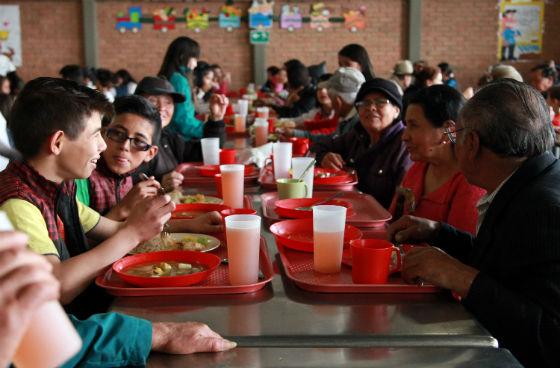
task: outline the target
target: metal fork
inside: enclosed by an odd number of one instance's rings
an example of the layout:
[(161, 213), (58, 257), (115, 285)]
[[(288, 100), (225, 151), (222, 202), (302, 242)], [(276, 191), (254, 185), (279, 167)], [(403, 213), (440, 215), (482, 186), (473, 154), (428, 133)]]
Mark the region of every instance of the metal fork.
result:
[[(160, 234), (160, 238), (164, 247), (168, 245), (173, 241), (170, 234), (166, 229), (168, 229), (170, 225), (166, 222), (164, 225), (163, 230)], [(142, 181), (150, 180), (149, 179), (149, 177), (144, 173), (140, 173), (139, 176)], [(165, 189), (161, 186), (158, 190), (158, 191), (160, 195), (165, 195), (166, 193)]]

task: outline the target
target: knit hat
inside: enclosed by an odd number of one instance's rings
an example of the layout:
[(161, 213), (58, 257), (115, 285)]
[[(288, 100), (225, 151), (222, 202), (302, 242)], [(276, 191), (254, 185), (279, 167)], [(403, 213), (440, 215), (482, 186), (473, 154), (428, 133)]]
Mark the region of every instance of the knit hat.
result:
[(411, 61), (407, 60), (400, 60), (395, 64), (393, 72), (396, 76), (411, 75), (413, 74), (413, 65)]
[(363, 84), (360, 89), (355, 100), (355, 103), (362, 101), (365, 97), (367, 95), (373, 92), (380, 92), (384, 94), (391, 102), (391, 103), (399, 108), (401, 112), (403, 108), (402, 103), (402, 99), (398, 90), (396, 84), (391, 81), (385, 79), (379, 78), (375, 78), (368, 81)]
[(149, 76), (143, 78), (138, 84), (135, 91), (135, 95), (163, 95), (165, 94), (171, 96), (175, 103), (180, 103), (185, 101), (186, 99), (184, 95), (176, 92), (172, 84), (167, 80), (162, 78)]
[(332, 77), (328, 80), (326, 88), (329, 90), (329, 93), (334, 94), (342, 98), (346, 102), (352, 105), (361, 86), (365, 81), (365, 78), (361, 72), (354, 68), (346, 67), (341, 67), (335, 71)]

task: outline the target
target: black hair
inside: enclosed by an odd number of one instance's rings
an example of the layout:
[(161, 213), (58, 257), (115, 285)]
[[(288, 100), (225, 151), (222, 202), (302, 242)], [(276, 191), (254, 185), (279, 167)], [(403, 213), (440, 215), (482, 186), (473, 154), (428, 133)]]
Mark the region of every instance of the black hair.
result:
[(433, 80), (440, 71), (439, 68), (432, 67), (430, 66), (424, 66), (419, 72), (415, 74), (415, 80), (414, 85), (421, 88), (426, 87), (429, 80)]
[(8, 73), (7, 72), (6, 77), (10, 80), (11, 90), (11, 95), (13, 96), (18, 95), (20, 91), (23, 87), (24, 86), (24, 82), (22, 78), (17, 74), (17, 71), (13, 71)]
[(415, 104), (421, 106), (427, 120), (436, 128), (442, 127), (445, 122), (449, 120), (457, 122), (459, 114), (466, 102), (462, 94), (455, 89), (446, 85), (436, 85), (420, 90), (412, 95), (408, 102), (408, 106)]
[(437, 65), (440, 69), (443, 75), (447, 77), (454, 73), (453, 69), (452, 68), (449, 63), (445, 62), (442, 62)]
[(333, 75), (333, 73), (326, 73), (322, 75), (318, 78), (318, 82), (328, 81)]
[(213, 72), (213, 68), (207, 63), (203, 61), (199, 61), (197, 66), (194, 70), (193, 72), (194, 76), (194, 85), (200, 89), (203, 85), (203, 79), (208, 73)]
[(290, 59), (284, 63), (284, 69), (288, 72), (291, 68), (298, 67), (305, 67), (305, 63), (304, 65), (299, 59)]
[(136, 81), (129, 72), (125, 69), (119, 69), (115, 74), (115, 76), (121, 78), (122, 80), (122, 84), (126, 85), (127, 84), (131, 82), (136, 83)]
[(0, 93), (0, 112), (5, 119), (8, 119), (10, 114), (11, 109), (15, 100), (15, 97), (9, 94), (6, 94)]
[(171, 78), (172, 74), (176, 72), (181, 73), (181, 67), (186, 65), (189, 59), (194, 58), (198, 59), (200, 54), (200, 46), (196, 41), (186, 36), (182, 36), (175, 39), (169, 46), (167, 50), (163, 62), (157, 75), (162, 75), (169, 79)]
[(288, 84), (291, 89), (296, 89), (300, 87), (307, 87), (310, 83), (310, 78), (308, 70), (304, 65), (295, 65), (287, 70), (287, 74)]
[(138, 95), (130, 95), (116, 98), (114, 102), (115, 116), (127, 113), (136, 115), (148, 121), (151, 125), (153, 129), (152, 138), (152, 144), (157, 145), (160, 138), (162, 127), (161, 119), (159, 113), (147, 99)]
[(539, 64), (531, 69), (532, 72), (536, 71), (540, 71), (541, 74), (543, 78), (551, 78), (555, 84), (557, 77), (557, 73), (556, 69), (552, 67), (547, 64)]
[(271, 75), (274, 76), (281, 72), (280, 68), (279, 68), (275, 66), (269, 66), (266, 71)]
[(90, 68), (86, 67), (82, 69), (84, 79), (88, 79), (93, 83), (97, 82), (96, 81), (96, 72), (95, 68)]
[(100, 92), (78, 84), (72, 81), (59, 78), (40, 77), (28, 82), (21, 91), (13, 106), (8, 123), (8, 127), (12, 133), (16, 149), (21, 153), (24, 158), (32, 158), (40, 152), (41, 147), (51, 134), (61, 130), (71, 139), (76, 139), (85, 129), (86, 120), (93, 112), (97, 112), (104, 116), (112, 117), (114, 111), (112, 106), (104, 95)]
[(366, 81), (374, 79), (375, 75), (372, 63), (368, 53), (366, 49), (362, 46), (358, 44), (348, 44), (341, 49), (338, 53), (338, 55), (346, 57), (360, 65), (362, 74), (364, 75)]
[(71, 65), (66, 65), (60, 69), (59, 74), (63, 79), (66, 79), (71, 80), (79, 84), (83, 84), (84, 78), (84, 74), (82, 69), (79, 65), (73, 64), (69, 64)]
[(556, 86), (552, 86), (548, 91), (548, 96), (551, 98), (558, 100), (560, 100), (560, 86), (558, 85)]
[(110, 70), (102, 68), (100, 68), (96, 70), (96, 77), (97, 83), (103, 87), (109, 87), (112, 85), (114, 76), (112, 72)]

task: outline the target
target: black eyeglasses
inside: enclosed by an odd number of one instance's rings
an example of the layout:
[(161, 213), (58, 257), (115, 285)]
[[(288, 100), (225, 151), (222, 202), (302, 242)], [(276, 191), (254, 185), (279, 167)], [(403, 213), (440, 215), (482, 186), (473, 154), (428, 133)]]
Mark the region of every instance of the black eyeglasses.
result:
[(368, 109), (375, 105), (376, 108), (379, 109), (383, 108), (383, 107), (391, 102), (388, 99), (384, 98), (375, 98), (377, 99), (369, 100), (365, 100), (358, 102), (355, 103), (356, 108), (363, 108)]
[(467, 128), (461, 128), (453, 130), (452, 130), (448, 127), (444, 129), (444, 132), (452, 143), (455, 144), (457, 140), (457, 132), (459, 132), (466, 129)]
[(127, 133), (117, 129), (110, 128), (105, 131), (106, 137), (111, 140), (118, 143), (124, 143), (128, 140), (130, 141), (131, 147), (138, 151), (146, 151), (152, 147), (152, 145), (139, 138), (135, 137), (131, 137), (127, 136)]

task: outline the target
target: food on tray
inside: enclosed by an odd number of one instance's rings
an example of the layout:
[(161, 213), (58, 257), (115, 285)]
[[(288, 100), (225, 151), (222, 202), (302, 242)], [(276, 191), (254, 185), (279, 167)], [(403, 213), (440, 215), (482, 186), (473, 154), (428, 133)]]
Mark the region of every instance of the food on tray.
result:
[(337, 176), (337, 174), (332, 172), (319, 172), (314, 175), (315, 178), (327, 178)]
[(169, 261), (165, 262), (160, 262), (137, 265), (124, 270), (125, 273), (135, 276), (148, 277), (160, 277), (179, 276), (191, 274), (205, 270), (206, 266), (195, 263), (187, 263)]
[(180, 237), (174, 236), (174, 233), (167, 237), (156, 237), (136, 247), (132, 252), (136, 254), (160, 251), (177, 250), (200, 251), (205, 251), (211, 248), (215, 248), (215, 244), (219, 245), (219, 241), (213, 237), (201, 234), (187, 235)]
[(202, 194), (196, 194), (194, 195), (184, 195), (180, 200), (181, 203), (185, 203), (189, 204), (192, 203), (208, 203), (206, 200), (206, 196)]

